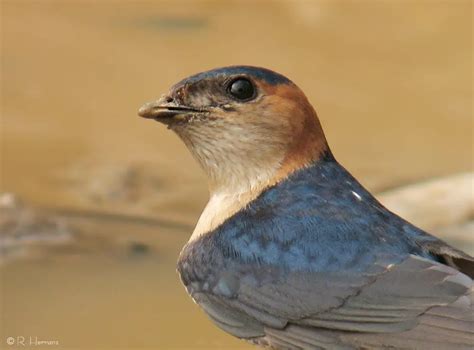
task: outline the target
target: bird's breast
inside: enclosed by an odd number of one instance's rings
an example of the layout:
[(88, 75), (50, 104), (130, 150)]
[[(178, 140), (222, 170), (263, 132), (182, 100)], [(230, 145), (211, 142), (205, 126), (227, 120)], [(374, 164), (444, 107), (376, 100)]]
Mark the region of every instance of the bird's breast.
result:
[(206, 236), (189, 242), (184, 247), (179, 257), (177, 269), (180, 275), (182, 281), (186, 288), (188, 293), (194, 298), (198, 293), (209, 293), (230, 298), (237, 293), (240, 286), (240, 274), (235, 268), (235, 264), (223, 254), (222, 250), (217, 245), (218, 243), (211, 237)]

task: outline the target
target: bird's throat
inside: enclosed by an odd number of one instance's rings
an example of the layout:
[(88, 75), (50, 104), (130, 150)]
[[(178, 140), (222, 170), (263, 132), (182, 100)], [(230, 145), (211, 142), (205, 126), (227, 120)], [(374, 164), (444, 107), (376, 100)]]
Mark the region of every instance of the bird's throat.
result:
[[(214, 230), (236, 213), (245, 208), (249, 203), (255, 199), (267, 188), (277, 183), (282, 177), (278, 176), (279, 172), (280, 163), (276, 162), (274, 165), (264, 168), (256, 169), (254, 174), (252, 169), (239, 169), (230, 167), (227, 176), (222, 177), (223, 174), (209, 176), (210, 199), (199, 219), (194, 231), (189, 241), (194, 240)], [(215, 179), (222, 179), (216, 183)], [(242, 173), (246, 173), (245, 177)]]

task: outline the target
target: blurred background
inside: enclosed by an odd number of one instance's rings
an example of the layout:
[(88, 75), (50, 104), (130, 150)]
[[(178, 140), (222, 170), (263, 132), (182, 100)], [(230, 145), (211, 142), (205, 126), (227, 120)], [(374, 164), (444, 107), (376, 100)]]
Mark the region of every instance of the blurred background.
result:
[(144, 102), (156, 99), (174, 83), (190, 74), (220, 66), (244, 64), (268, 67), (287, 76), (302, 88), (317, 110), (336, 157), (369, 189), (379, 194), (385, 205), (468, 252), (474, 253), (472, 166), (473, 155), (472, 64), (472, 1), (110, 1), (1, 1), (1, 87), (0, 278), (0, 348), (20, 348), (21, 337), (38, 348), (75, 349), (109, 348), (198, 349), (253, 349), (216, 328), (187, 296), (175, 271), (175, 262), (208, 198), (205, 178), (180, 140), (163, 126), (137, 117), (137, 110)]

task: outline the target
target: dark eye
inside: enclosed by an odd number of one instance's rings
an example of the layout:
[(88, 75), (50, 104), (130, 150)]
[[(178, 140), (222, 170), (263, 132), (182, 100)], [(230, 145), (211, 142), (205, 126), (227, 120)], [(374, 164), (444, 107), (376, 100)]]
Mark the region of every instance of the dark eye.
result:
[(251, 99), (255, 97), (255, 90), (254, 86), (248, 79), (244, 78), (238, 78), (230, 83), (228, 89), (229, 93), (235, 98), (242, 101), (246, 101)]

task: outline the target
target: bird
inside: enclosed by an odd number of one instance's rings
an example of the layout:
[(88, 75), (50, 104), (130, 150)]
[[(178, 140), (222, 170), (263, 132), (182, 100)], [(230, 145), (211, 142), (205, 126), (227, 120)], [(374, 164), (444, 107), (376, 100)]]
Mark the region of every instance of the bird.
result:
[(144, 104), (138, 111), (139, 116), (160, 122), (178, 135), (207, 176), (210, 196), (191, 236), (179, 255), (177, 270), (188, 293), (218, 327), (236, 337), (266, 349), (470, 349), (474, 346), (473, 292), (474, 258), (415, 226), (388, 210), (335, 159), (314, 109), (301, 89), (285, 76), (268, 69), (251, 66), (229, 66), (198, 73), (178, 82), (157, 100)]

